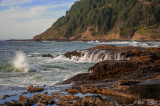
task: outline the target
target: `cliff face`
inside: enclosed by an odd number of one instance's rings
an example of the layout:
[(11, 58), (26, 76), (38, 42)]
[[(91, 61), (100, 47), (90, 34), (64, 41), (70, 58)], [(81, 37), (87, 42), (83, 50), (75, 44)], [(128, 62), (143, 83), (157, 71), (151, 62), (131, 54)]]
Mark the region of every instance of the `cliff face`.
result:
[(33, 38), (35, 40), (57, 40), (55, 39), (64, 40), (160, 40), (160, 0), (81, 0), (74, 3), (69, 11), (66, 12), (66, 15), (60, 18), (48, 29), (44, 32), (38, 35)]

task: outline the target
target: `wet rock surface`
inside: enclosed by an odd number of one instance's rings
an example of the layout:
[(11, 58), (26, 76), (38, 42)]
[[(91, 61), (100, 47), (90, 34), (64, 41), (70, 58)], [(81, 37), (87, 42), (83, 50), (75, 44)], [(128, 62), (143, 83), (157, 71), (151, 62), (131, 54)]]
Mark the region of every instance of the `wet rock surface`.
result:
[(31, 85), (32, 86), (28, 86), (27, 91), (30, 93), (40, 92), (44, 90), (44, 88), (34, 87)]
[(84, 82), (88, 80), (88, 75), (90, 74), (86, 73), (81, 73), (83, 74), (78, 74), (67, 80), (62, 82), (62, 84), (68, 84), (72, 82), (84, 81)]
[(16, 94), (12, 95), (4, 95), (2, 96), (2, 100), (6, 99), (7, 98), (12, 96), (16, 96)]
[(152, 48), (134, 47), (118, 47), (111, 45), (101, 45), (82, 51), (78, 50), (78, 51), (69, 52), (63, 55), (66, 57), (76, 61), (86, 61), (93, 62), (100, 61), (93, 66), (88, 69), (88, 73), (80, 74), (76, 75), (69, 79), (63, 82), (64, 83), (78, 82), (81, 81), (85, 82), (90, 81), (94, 81), (103, 80), (109, 78), (115, 78), (134, 79), (143, 79), (147, 77), (148, 78), (154, 78), (158, 76), (160, 71), (160, 49), (159, 47), (155, 48), (151, 47)]
[(21, 94), (23, 95), (24, 94), (28, 94), (28, 92), (22, 92)]
[[(103, 84), (99, 83), (94, 83), (76, 84), (69, 88), (62, 91), (49, 93), (48, 92), (44, 92), (41, 94), (36, 94), (30, 97), (25, 97), (27, 96), (20, 95), (18, 100), (16, 101), (12, 100), (11, 102), (6, 102), (1, 105), (6, 106), (28, 106), (35, 105), (40, 106), (53, 105), (55, 104), (59, 106), (122, 106), (127, 105), (125, 106), (136, 105), (160, 105), (160, 100), (152, 99), (147, 99), (139, 98), (139, 96), (137, 95), (131, 94), (130, 90), (128, 90), (131, 85), (135, 85), (135, 83), (130, 83), (125, 90), (120, 90), (115, 88), (122, 85), (121, 84), (121, 83), (117, 81), (113, 81), (111, 82), (103, 82)], [(61, 92), (65, 92), (64, 91), (69, 93), (62, 94)], [(139, 82), (137, 81), (128, 81), (131, 82)], [(125, 87), (127, 86), (123, 86), (121, 87)]]
[(45, 54), (47, 55), (42, 55), (42, 57), (49, 57), (53, 58), (55, 57), (50, 54)]
[(6, 102), (2, 105), (6, 105), (9, 106), (7, 105), (14, 106), (12, 105), (18, 106), (16, 105), (21, 106), (30, 106), (38, 103), (39, 106), (43, 106), (48, 104), (51, 105), (55, 103), (54, 101), (54, 97), (51, 95), (39, 94), (35, 94), (35, 95), (30, 97), (26, 97), (21, 95), (19, 96), (19, 100), (17, 101)]
[[(42, 92), (45, 89), (43, 88), (28, 86), (27, 90), (29, 92), (22, 92), (17, 101), (12, 101), (3, 103), (3, 105), (10, 106), (14, 105), (19, 106), (26, 106), (35, 105), (42, 106), (51, 105), (55, 104), (59, 106), (120, 106), (127, 105), (125, 106), (136, 105), (160, 105), (159, 91), (160, 85), (154, 87), (149, 88), (150, 86), (143, 86), (147, 82), (151, 82), (152, 87), (152, 82), (160, 82), (160, 48), (153, 48), (131, 47), (118, 47), (110, 45), (103, 45), (88, 49), (85, 51), (79, 51), (69, 52), (63, 55), (67, 57), (67, 58), (80, 60), (81, 57), (90, 56), (91, 61), (97, 61), (95, 59), (102, 58), (98, 60), (104, 60), (97, 63), (88, 69), (88, 73), (78, 74), (60, 84), (64, 84), (75, 83), (67, 89), (64, 89), (60, 91), (51, 93), (46, 91)], [(28, 97), (24, 95), (28, 93), (43, 92), (40, 94), (36, 94), (32, 96)], [(5, 95), (1, 98), (6, 98), (10, 96)], [(106, 57), (111, 55), (111, 58)], [(110, 53), (106, 55), (106, 52)], [(96, 58), (91, 58), (95, 56)], [(155, 91), (154, 93), (151, 91)], [(87, 50), (87, 55), (86, 53)]]
[[(85, 85), (81, 85), (77, 87), (74, 87), (74, 90), (73, 87), (68, 89), (68, 92), (66, 89), (67, 92), (72, 94), (73, 93), (77, 93), (81, 92), (79, 93), (85, 94), (89, 93), (94, 94), (98, 94), (110, 96), (119, 96), (129, 98), (136, 98), (136, 96), (129, 94), (117, 91), (118, 90), (114, 90), (109, 88), (104, 88), (99, 86), (95, 84), (93, 85), (94, 84), (90, 85), (89, 85), (83, 84)], [(75, 91), (75, 90), (79, 92), (73, 92)]]
[[(135, 92), (135, 95), (133, 95), (133, 91), (131, 94), (130, 87), (131, 87), (142, 82), (156, 80), (159, 82), (160, 77), (160, 49), (159, 47), (155, 48), (151, 48), (133, 47), (118, 47), (110, 45), (101, 45), (103, 46), (99, 46), (88, 49), (87, 52), (91, 54), (87, 56), (97, 56), (97, 58), (100, 58), (105, 56), (105, 54), (98, 54), (98, 52), (105, 51), (111, 51), (112, 53), (110, 56), (114, 56), (112, 54), (115, 54), (112, 52), (120, 52), (120, 56), (123, 56), (122, 60), (117, 61), (117, 59), (112, 58), (97, 63), (93, 66), (88, 69), (88, 74), (79, 74), (63, 82), (63, 83), (67, 83), (76, 82), (76, 85), (77, 91), (82, 93), (83, 94), (89, 93), (106, 95), (110, 96), (114, 96), (118, 97), (119, 96), (127, 98), (138, 98), (136, 99), (148, 97), (147, 96), (139, 97)], [(84, 83), (88, 85), (93, 82), (100, 83), (105, 82), (105, 84), (101, 84), (109, 87), (103, 89), (99, 87), (98, 88), (94, 88), (86, 86), (77, 87), (79, 83), (80, 84), (84, 84)], [(70, 52), (69, 58), (72, 58), (72, 56), (80, 57), (80, 56), (84, 57), (85, 53), (81, 51), (74, 51), (74, 52)], [(136, 100), (138, 101), (131, 104), (136, 105), (140, 105), (138, 104), (146, 105), (150, 105), (150, 103), (151, 102), (145, 102), (148, 100)], [(158, 104), (159, 102), (155, 100), (156, 98), (152, 100), (155, 101), (152, 105)], [(75, 52), (79, 55), (77, 56), (76, 54), (75, 56)], [(147, 92), (145, 93), (149, 92), (151, 91), (145, 91)], [(113, 83), (115, 84), (110, 84)]]
[(104, 61), (97, 63), (92, 67), (88, 70), (91, 74), (89, 79), (92, 80), (100, 80), (108, 78), (123, 78), (134, 79), (134, 78), (138, 79), (142, 79), (146, 77), (155, 78), (158, 74), (159, 76), (160, 70), (160, 63), (156, 61), (160, 61), (159, 60), (158, 58), (155, 58), (151, 56), (148, 58), (145, 56), (139, 56), (141, 57), (137, 57), (130, 60), (124, 61)]
[(140, 80), (123, 80), (118, 82), (114, 85), (131, 85), (135, 84), (140, 83)]
[[(144, 56), (149, 57), (144, 61), (146, 61), (151, 57), (153, 59), (160, 59), (160, 48), (156, 47), (158, 48), (151, 48), (135, 47), (118, 47), (111, 45), (101, 45), (99, 46), (98, 46), (84, 50), (79, 50), (71, 52), (69, 52), (64, 54), (65, 57), (75, 61), (79, 61), (94, 62), (98, 62), (106, 60), (132, 60), (130, 59), (135, 58), (135, 61), (137, 61), (135, 57), (140, 57), (140, 55), (142, 60), (142, 58), (144, 59), (143, 55)], [(139, 60), (140, 60), (140, 58), (136, 58)]]

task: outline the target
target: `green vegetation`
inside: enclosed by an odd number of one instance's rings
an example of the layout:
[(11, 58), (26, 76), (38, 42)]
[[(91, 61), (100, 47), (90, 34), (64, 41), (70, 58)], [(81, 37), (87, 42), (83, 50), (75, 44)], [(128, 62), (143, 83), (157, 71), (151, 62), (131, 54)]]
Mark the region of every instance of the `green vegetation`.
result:
[(43, 37), (48, 35), (54, 37), (49, 37), (51, 38), (63, 36), (62, 37), (68, 38), (72, 36), (76, 36), (87, 30), (87, 28), (94, 27), (90, 29), (89, 29), (92, 33), (93, 37), (95, 34), (100, 35), (106, 35), (112, 30), (120, 30), (120, 34), (121, 36), (126, 38), (128, 37), (132, 37), (135, 31), (140, 30), (136, 28), (146, 26), (151, 26), (156, 24), (160, 22), (160, 0), (81, 0), (74, 3), (69, 11), (66, 12), (66, 15), (60, 18), (52, 25), (50, 29), (40, 35), (38, 35)]
[(160, 34), (153, 34), (151, 37), (154, 39), (156, 39), (160, 38)]

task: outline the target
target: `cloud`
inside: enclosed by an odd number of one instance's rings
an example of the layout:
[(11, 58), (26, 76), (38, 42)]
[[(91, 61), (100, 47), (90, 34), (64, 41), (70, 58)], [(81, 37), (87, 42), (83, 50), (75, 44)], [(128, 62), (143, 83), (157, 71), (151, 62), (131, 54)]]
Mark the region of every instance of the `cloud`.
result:
[(26, 21), (28, 22), (18, 23), (13, 21), (9, 21), (1, 24), (7, 24), (10, 26), (0, 26), (1, 32), (0, 30), (1, 34), (0, 36), (1, 38), (2, 39), (30, 39), (34, 36), (38, 34), (39, 34), (44, 31), (52, 25), (52, 23), (50, 23), (56, 21), (56, 18), (48, 18), (46, 19), (41, 19)]
[(42, 6), (40, 5), (32, 7), (16, 7), (1, 11), (0, 12), (0, 18), (1, 16), (0, 20), (4, 20), (3, 19), (5, 20), (10, 19), (14, 20), (15, 19), (25, 18), (29, 18), (31, 17), (43, 15), (45, 13), (50, 11), (50, 10), (54, 11), (54, 9), (64, 7), (69, 5), (70, 7), (71, 3), (64, 3), (66, 4), (62, 4), (56, 5), (58, 4), (53, 5), (55, 4), (51, 5), (46, 5)]
[[(2, 0), (0, 2), (0, 39), (9, 39), (28, 38), (32, 38), (33, 36), (41, 33), (47, 29), (60, 17), (64, 15), (65, 15), (65, 11), (73, 4), (75, 0), (67, 0), (71, 2), (68, 2), (64, 0), (63, 2), (58, 0), (45, 0), (49, 2), (42, 3), (43, 0)], [(2, 6), (7, 6), (7, 8), (3, 9), (2, 8), (1, 10)], [(32, 3), (35, 2), (38, 1), (38, 3), (35, 3), (36, 4)], [(40, 1), (42, 2), (40, 3), (39, 3)], [(28, 2), (29, 4), (29, 5), (27, 4)]]
[(33, 2), (33, 0), (1, 0), (0, 2), (0, 6), (10, 6), (22, 4), (29, 3)]
[(64, 11), (53, 11), (52, 13), (48, 12), (45, 11), (49, 10), (47, 8), (38, 6), (39, 7), (34, 7), (28, 10), (24, 9), (25, 10), (21, 9), (23, 10), (17, 8), (17, 10), (14, 9), (6, 10), (2, 12), (0, 12), (0, 32), (0, 39), (15, 39), (19, 38), (20, 39), (24, 38), (26, 39), (30, 39), (34, 36), (41, 33), (50, 27), (57, 19), (59, 17), (63, 15), (64, 15)]

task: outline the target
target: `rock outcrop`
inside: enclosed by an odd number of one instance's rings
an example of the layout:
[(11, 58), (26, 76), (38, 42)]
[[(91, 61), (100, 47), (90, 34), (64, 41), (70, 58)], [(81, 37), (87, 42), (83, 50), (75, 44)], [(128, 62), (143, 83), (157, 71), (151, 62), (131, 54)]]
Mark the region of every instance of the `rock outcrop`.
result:
[(48, 57), (55, 58), (50, 54), (46, 54), (48, 55), (42, 55), (42, 57)]
[(40, 92), (44, 90), (44, 88), (34, 87), (31, 85), (32, 86), (28, 86), (27, 91), (30, 93)]
[[(55, 104), (61, 106), (83, 106), (81, 105), (88, 106), (112, 106), (119, 105), (117, 106), (130, 105), (160, 105), (160, 101), (155, 99), (158, 99), (152, 96), (147, 98), (141, 94), (147, 93), (151, 90), (145, 87), (144, 92), (140, 93), (135, 92), (136, 89), (140, 92), (144, 86), (139, 84), (149, 81), (152, 82), (156, 82), (156, 83), (160, 81), (160, 47), (154, 48), (130, 47), (118, 47), (110, 45), (104, 45), (95, 47), (82, 51), (75, 51), (64, 54), (67, 58), (73, 59), (73, 57), (78, 59), (86, 57), (87, 58), (98, 59), (106, 56), (109, 51), (112, 59), (104, 58), (99, 62), (94, 65), (88, 69), (88, 73), (78, 74), (67, 80), (61, 83), (64, 84), (68, 84), (74, 82), (68, 89), (64, 89), (61, 91), (49, 93), (50, 92), (42, 92), (44, 88), (35, 87), (31, 86), (28, 86), (27, 91), (30, 93), (41, 92), (41, 94), (35, 94), (30, 97), (26, 97), (27, 92), (24, 92), (19, 95), (19, 100), (17, 101), (12, 100), (11, 102), (6, 102), (1, 105), (13, 106), (11, 105), (26, 106), (35, 105), (42, 106), (51, 105)], [(113, 58), (116, 53), (120, 53), (120, 57), (124, 56), (123, 59), (119, 59)], [(4, 99), (13, 95), (5, 95), (1, 98)], [(86, 51), (91, 54), (87, 56), (84, 56)], [(159, 100), (159, 95), (156, 95)], [(159, 84), (157, 88), (159, 90)], [(103, 50), (103, 55), (102, 53)], [(155, 90), (156, 93), (156, 89)]]
[(142, 79), (148, 77), (156, 77), (160, 72), (160, 49), (159, 47), (155, 48), (150, 47), (152, 48), (132, 47), (118, 47), (110, 45), (100, 45), (102, 46), (98, 46), (84, 50), (79, 51), (81, 50), (71, 52), (64, 54), (64, 56), (73, 60), (78, 61), (98, 62), (93, 66), (89, 68), (88, 73), (84, 74), (81, 74), (77, 75), (66, 81), (64, 82), (80, 81), (99, 80), (101, 80), (109, 78), (124, 78), (131, 79), (135, 78), (138, 79)]
[(13, 95), (6, 95), (2, 96), (2, 100), (3, 100), (12, 96), (16, 96), (17, 94)]
[[(152, 59), (153, 58), (159, 59), (160, 57), (160, 48), (150, 48), (134, 47), (118, 47), (111, 45), (102, 45), (98, 46), (84, 50), (78, 50), (71, 52), (69, 52), (64, 54), (65, 57), (70, 59), (74, 61), (92, 62), (98, 62), (106, 60), (130, 60), (134, 58), (135, 58), (134, 60), (136, 61), (136, 57), (138, 57), (137, 60), (138, 58), (140, 59), (139, 55), (140, 57), (141, 55), (141, 58), (145, 59), (149, 59), (149, 57), (150, 55)], [(146, 56), (146, 58), (144, 57), (143, 56)]]

